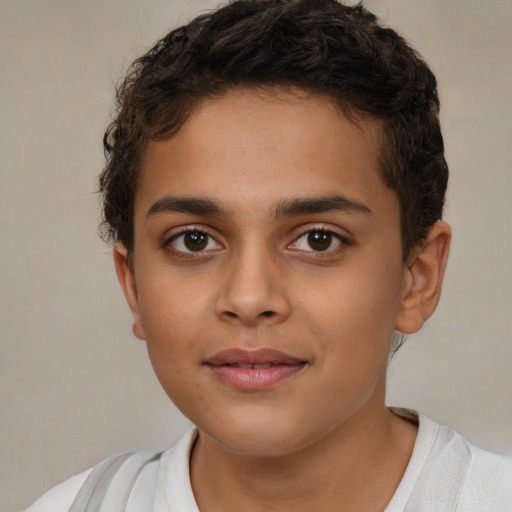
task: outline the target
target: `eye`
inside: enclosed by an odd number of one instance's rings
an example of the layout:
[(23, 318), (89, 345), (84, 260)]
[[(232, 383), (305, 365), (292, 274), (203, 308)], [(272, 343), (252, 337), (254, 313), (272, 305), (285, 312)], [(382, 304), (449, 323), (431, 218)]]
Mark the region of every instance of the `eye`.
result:
[(207, 233), (200, 230), (195, 229), (183, 231), (171, 237), (169, 241), (166, 245), (171, 246), (176, 251), (186, 253), (196, 253), (214, 249), (218, 249), (222, 247), (216, 240)]
[(334, 250), (343, 245), (348, 245), (348, 242), (345, 238), (338, 234), (328, 230), (318, 229), (314, 229), (306, 232), (297, 238), (290, 246), (293, 249), (297, 249), (303, 251), (307, 251), (322, 252)]

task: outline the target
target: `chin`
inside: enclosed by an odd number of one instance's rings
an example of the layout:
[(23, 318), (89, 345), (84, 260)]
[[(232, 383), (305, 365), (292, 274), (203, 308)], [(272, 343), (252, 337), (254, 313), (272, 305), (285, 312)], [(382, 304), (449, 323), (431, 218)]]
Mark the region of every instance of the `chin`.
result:
[(235, 454), (251, 457), (280, 457), (288, 455), (292, 453), (297, 449), (291, 436), (275, 434), (277, 432), (250, 429), (250, 431), (240, 432), (230, 432), (227, 436), (217, 437), (213, 439), (224, 448)]
[(303, 427), (303, 423), (294, 419), (281, 417), (268, 411), (257, 414), (245, 415), (239, 415), (230, 418), (224, 422), (213, 425), (209, 424), (198, 425), (199, 430), (215, 441), (219, 445), (233, 453), (247, 456), (260, 457), (275, 457), (286, 456), (307, 446), (309, 437)]

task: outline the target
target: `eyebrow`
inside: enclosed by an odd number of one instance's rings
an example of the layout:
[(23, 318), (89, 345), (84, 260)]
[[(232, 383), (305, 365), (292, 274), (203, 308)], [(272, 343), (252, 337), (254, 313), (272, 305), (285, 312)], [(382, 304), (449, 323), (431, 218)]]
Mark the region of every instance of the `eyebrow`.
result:
[[(272, 216), (277, 220), (282, 218), (302, 215), (335, 212), (372, 214), (371, 210), (363, 203), (348, 198), (342, 195), (334, 195), (325, 197), (295, 198), (282, 201), (273, 209)], [(220, 203), (212, 199), (200, 197), (186, 197), (166, 196), (153, 203), (147, 213), (147, 217), (163, 213), (183, 213), (201, 216), (214, 216), (227, 218), (231, 216), (231, 212)]]
[(342, 195), (333, 195), (324, 197), (301, 198), (286, 200), (278, 204), (274, 212), (274, 218), (279, 219), (285, 217), (319, 213), (338, 212), (372, 214), (371, 210), (363, 203), (348, 198)]
[(217, 202), (208, 198), (192, 197), (182, 197), (166, 196), (153, 203), (147, 213), (147, 217), (166, 212), (170, 213), (174, 212), (191, 214), (194, 215), (211, 216), (230, 217), (229, 211)]

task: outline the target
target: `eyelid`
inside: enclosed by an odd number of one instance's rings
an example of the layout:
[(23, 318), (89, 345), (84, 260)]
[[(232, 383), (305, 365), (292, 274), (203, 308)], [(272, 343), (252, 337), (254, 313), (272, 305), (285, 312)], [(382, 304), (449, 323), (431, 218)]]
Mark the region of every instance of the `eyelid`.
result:
[[(337, 254), (353, 244), (351, 238), (340, 232), (341, 228), (328, 224), (316, 223), (306, 225), (302, 225), (295, 230), (292, 241), (286, 245), (286, 249), (292, 250), (296, 252), (306, 254), (310, 257), (323, 258)], [(212, 252), (224, 248), (225, 244), (217, 233), (212, 234), (212, 230), (209, 226), (192, 224), (175, 227), (167, 232), (162, 242), (162, 248), (172, 253), (176, 256), (187, 258), (199, 258), (208, 255)], [(315, 231), (328, 233), (332, 235), (339, 243), (338, 247), (333, 248), (329, 248), (323, 251), (313, 250), (305, 250), (292, 247), (297, 241), (310, 233)], [(172, 242), (176, 240), (181, 236), (196, 232), (204, 234), (215, 243), (216, 247), (212, 248), (195, 251), (191, 250), (181, 250), (172, 246)]]
[[(222, 248), (223, 244), (219, 242), (218, 238), (211, 233), (209, 229), (204, 226), (191, 225), (187, 225), (172, 229), (171, 234), (167, 234), (164, 239), (162, 245), (164, 249), (171, 250), (176, 254), (189, 257), (194, 255), (199, 256), (202, 254), (209, 253), (210, 251)], [(199, 251), (189, 251), (177, 249), (178, 248), (172, 246), (172, 243), (180, 237), (189, 233), (200, 233), (205, 235), (217, 245), (214, 249), (206, 249)]]
[(311, 253), (315, 255), (315, 257), (320, 257), (330, 255), (353, 244), (352, 240), (347, 236), (339, 232), (339, 230), (328, 225), (322, 224), (311, 224), (313, 225), (302, 226), (291, 242), (286, 246), (289, 248), (303, 237), (312, 232), (324, 232), (330, 234), (340, 242), (340, 246), (333, 249), (326, 249), (325, 251), (305, 250), (299, 250), (305, 253)]
[(350, 234), (345, 230), (339, 227), (324, 223), (312, 223), (308, 224), (302, 225), (295, 230), (294, 241), (308, 233), (316, 231), (320, 231), (330, 233), (347, 243), (351, 243)]

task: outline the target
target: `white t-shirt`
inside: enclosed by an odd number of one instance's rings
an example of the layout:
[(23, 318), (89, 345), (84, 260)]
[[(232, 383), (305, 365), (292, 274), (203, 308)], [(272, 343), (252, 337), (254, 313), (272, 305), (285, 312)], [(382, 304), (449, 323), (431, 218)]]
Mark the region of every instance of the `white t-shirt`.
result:
[[(512, 460), (474, 447), (461, 436), (449, 428), (440, 425), (419, 414), (419, 430), (411, 458), (405, 473), (393, 497), (384, 512), (512, 512)], [(174, 447), (163, 453), (159, 460), (152, 461), (144, 467), (137, 480), (126, 506), (125, 512), (199, 512), (192, 490), (189, 475), (189, 455), (197, 434), (196, 429), (190, 429)], [(49, 491), (31, 506), (25, 512), (68, 512), (91, 469), (68, 480)], [(112, 507), (113, 497), (107, 491), (100, 512), (115, 512)], [(136, 454), (124, 463), (136, 465), (145, 455)]]

